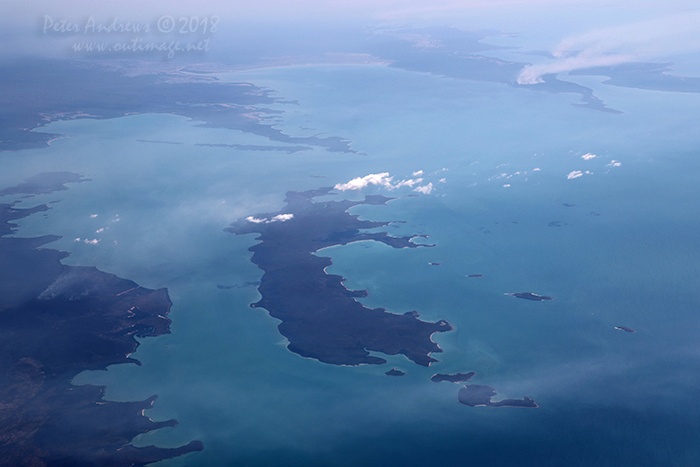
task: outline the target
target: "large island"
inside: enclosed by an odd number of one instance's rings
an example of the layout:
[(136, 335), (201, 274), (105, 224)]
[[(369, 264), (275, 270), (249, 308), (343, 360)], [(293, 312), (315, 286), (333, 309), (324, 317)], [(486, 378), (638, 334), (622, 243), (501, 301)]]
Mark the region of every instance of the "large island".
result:
[[(26, 209), (15, 208), (16, 203), (0, 204), (0, 377), (0, 466), (100, 466), (123, 467), (152, 463), (202, 449), (202, 442), (194, 441), (178, 448), (136, 447), (129, 443), (137, 435), (163, 427), (175, 426), (176, 420), (154, 421), (144, 415), (144, 410), (151, 408), (157, 396), (138, 402), (116, 402), (103, 400), (105, 388), (90, 385), (76, 386), (70, 382), (79, 372), (104, 368), (117, 363), (141, 363), (129, 357), (139, 345), (135, 337), (156, 336), (169, 333), (170, 320), (166, 317), (172, 304), (166, 289), (152, 290), (92, 267), (67, 266), (60, 262), (68, 253), (40, 247), (61, 238), (53, 235), (31, 238), (7, 237), (14, 233), (16, 225), (10, 222), (49, 209), (45, 204)], [(0, 195), (48, 193), (62, 189), (62, 183), (82, 181), (77, 174), (49, 173), (33, 177), (23, 184), (1, 191)]]
[(304, 357), (313, 358), (325, 363), (341, 365), (380, 364), (386, 363), (385, 359), (369, 354), (374, 351), (390, 355), (402, 354), (419, 365), (429, 366), (435, 360), (429, 354), (442, 351), (431, 338), (433, 333), (449, 331), (453, 327), (445, 321), (427, 322), (419, 320), (417, 311), (401, 314), (388, 313), (384, 308), (366, 308), (355, 298), (368, 296), (366, 291), (352, 291), (343, 286), (344, 277), (326, 274), (325, 268), (331, 265), (331, 259), (314, 255), (319, 249), (361, 241), (378, 241), (395, 248), (414, 248), (422, 246), (411, 241), (412, 237), (393, 237), (384, 232), (362, 232), (362, 230), (386, 226), (389, 222), (377, 222), (361, 220), (347, 212), (351, 207), (359, 205), (382, 205), (392, 199), (381, 195), (367, 196), (361, 201), (350, 200), (315, 202), (313, 198), (331, 194), (331, 187), (316, 190), (287, 193), (286, 206), (278, 212), (259, 214), (240, 219), (226, 230), (236, 234), (258, 233), (260, 242), (249, 249), (253, 252), (251, 261), (264, 271), (259, 288), (262, 299), (250, 306), (266, 308), (271, 316), (282, 321), (278, 331), (290, 341), (287, 349)]

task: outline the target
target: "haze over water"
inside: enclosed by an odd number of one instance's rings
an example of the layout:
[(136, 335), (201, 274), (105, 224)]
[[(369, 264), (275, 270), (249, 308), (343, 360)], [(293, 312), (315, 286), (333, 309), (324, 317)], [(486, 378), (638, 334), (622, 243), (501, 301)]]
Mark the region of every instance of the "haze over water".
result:
[[(175, 446), (196, 438), (204, 442), (206, 451), (161, 465), (272, 464), (283, 457), (286, 465), (367, 465), (497, 463), (519, 456), (525, 465), (683, 465), (700, 454), (692, 441), (699, 434), (694, 410), (697, 318), (694, 290), (698, 270), (697, 199), (694, 195), (697, 139), (685, 131), (697, 105), (697, 96), (666, 94), (623, 88), (605, 102), (627, 113), (613, 116), (572, 107), (575, 96), (529, 93), (497, 84), (468, 82), (374, 66), (313, 66), (261, 70), (224, 75), (219, 78), (265, 86), (300, 104), (274, 104), (283, 112), (276, 126), (291, 135), (304, 136), (321, 132), (350, 139), (357, 154), (332, 153), (318, 148), (293, 154), (199, 146), (195, 143), (277, 145), (264, 138), (235, 131), (203, 128), (184, 118), (164, 115), (141, 115), (109, 120), (86, 119), (48, 124), (43, 131), (73, 135), (8, 163), (20, 177), (31, 175), (35, 165), (79, 172), (93, 180), (45, 198), (63, 199), (48, 212), (48, 230), (39, 216), (21, 220), (20, 235), (59, 234), (64, 238), (51, 246), (72, 252), (68, 264), (89, 264), (152, 288), (167, 286), (173, 301), (171, 335), (143, 340), (135, 356), (144, 366), (120, 365), (79, 376), (74, 383), (106, 384), (109, 400), (136, 400), (159, 394), (151, 419), (177, 418), (180, 425), (141, 436), (137, 445)], [(290, 353), (266, 310), (247, 307), (259, 298), (255, 285), (262, 273), (249, 261), (253, 236), (238, 237), (222, 231), (237, 218), (280, 209), (286, 192), (330, 186), (372, 173), (388, 172), (401, 181), (421, 169), (434, 188), (431, 194), (405, 198), (411, 188), (389, 190), (370, 187), (361, 192), (400, 197), (386, 206), (359, 206), (351, 211), (366, 219), (406, 221), (386, 227), (392, 235), (424, 234), (437, 247), (399, 250), (368, 241), (318, 252), (334, 260), (327, 272), (347, 277), (347, 288), (370, 290), (363, 304), (399, 313), (416, 309), (424, 320), (447, 319), (456, 330), (434, 337), (445, 351), (429, 369), (395, 356), (384, 366), (335, 367)], [(430, 382), (431, 374), (477, 371), (473, 383), (494, 386), (500, 398), (533, 397), (540, 409), (466, 407), (457, 403), (457, 384)], [(503, 295), (524, 290), (554, 297), (553, 302), (532, 302)], [(393, 366), (408, 373), (400, 379), (382, 374)], [(75, 242), (75, 238), (100, 238), (98, 245)], [(617, 331), (614, 326), (629, 326), (636, 334)], [(45, 201), (39, 197), (22, 203), (26, 206)], [(336, 198), (361, 196), (347, 191)], [(179, 142), (173, 145), (138, 140)]]

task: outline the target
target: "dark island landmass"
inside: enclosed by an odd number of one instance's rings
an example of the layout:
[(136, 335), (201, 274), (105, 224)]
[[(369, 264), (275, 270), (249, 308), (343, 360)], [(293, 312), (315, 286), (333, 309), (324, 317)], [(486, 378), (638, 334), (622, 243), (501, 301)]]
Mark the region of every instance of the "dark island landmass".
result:
[(481, 274), (471, 274), (466, 277), (475, 278), (481, 278), (484, 276)]
[(281, 146), (261, 145), (239, 144), (220, 144), (200, 143), (196, 143), (195, 146), (218, 147), (247, 151), (283, 151), (288, 153), (286, 154), (291, 154), (302, 151), (310, 150), (314, 149), (309, 146)]
[(528, 292), (524, 292), (522, 293), (505, 293), (505, 295), (513, 296), (518, 298), (536, 301), (550, 301), (554, 298), (547, 296), (543, 296)]
[(385, 375), (394, 376), (404, 376), (406, 373), (402, 371), (395, 368), (393, 368), (385, 373)]
[(507, 399), (492, 403), (491, 398), (497, 394), (494, 388), (489, 386), (477, 385), (466, 385), (458, 392), (458, 401), (462, 404), (474, 407), (478, 406), (499, 407), (518, 407), (535, 408), (539, 407), (532, 398), (526, 397), (520, 400), (518, 399)]
[(431, 377), (431, 381), (436, 382), (448, 381), (455, 383), (468, 381), (470, 379), (476, 374), (472, 371), (467, 373), (445, 374), (436, 374)]
[(286, 207), (277, 212), (259, 214), (240, 219), (225, 230), (235, 234), (258, 233), (260, 242), (248, 249), (253, 252), (251, 261), (264, 271), (259, 289), (262, 299), (250, 306), (265, 308), (271, 316), (282, 321), (278, 328), (280, 333), (289, 340), (288, 349), (304, 357), (313, 358), (325, 363), (341, 365), (380, 364), (386, 363), (385, 359), (370, 355), (370, 351), (392, 355), (401, 354), (418, 364), (427, 366), (436, 361), (429, 353), (443, 352), (431, 338), (433, 333), (449, 331), (453, 327), (443, 319), (434, 323), (418, 320), (418, 312), (412, 311), (403, 314), (392, 314), (381, 308), (367, 308), (355, 299), (367, 296), (367, 290), (352, 291), (343, 286), (344, 277), (326, 274), (325, 268), (332, 264), (330, 259), (312, 254), (324, 248), (360, 241), (378, 241), (395, 248), (413, 248), (425, 246), (414, 243), (410, 239), (420, 236), (394, 237), (384, 232), (361, 232), (361, 230), (386, 226), (390, 223), (361, 220), (347, 212), (351, 207), (359, 205), (383, 205), (392, 199), (381, 195), (367, 196), (361, 201), (342, 200), (338, 201), (314, 202), (315, 197), (331, 194), (331, 187), (303, 192), (287, 192)]
[(196, 440), (178, 448), (136, 447), (128, 443), (136, 436), (152, 430), (177, 425), (175, 420), (156, 422), (144, 415), (144, 410), (151, 408), (156, 396), (140, 402), (116, 402), (103, 400), (105, 388), (91, 385), (73, 386), (70, 381), (81, 371), (103, 369), (114, 363), (141, 363), (129, 357), (139, 345), (135, 338), (168, 334), (170, 321), (166, 316), (172, 306), (166, 289), (151, 290), (91, 267), (68, 266), (60, 263), (69, 253), (39, 247), (61, 238), (53, 235), (31, 238), (6, 237), (14, 232), (16, 225), (10, 222), (50, 208), (46, 204), (22, 210), (12, 204), (0, 204), (0, 350), (0, 466), (104, 466), (115, 467), (143, 465), (203, 449), (202, 443)]
[(615, 326), (615, 329), (618, 330), (624, 331), (630, 333), (636, 333), (636, 331), (628, 327), (622, 326)]
[(91, 179), (86, 179), (80, 174), (69, 172), (44, 172), (28, 178), (23, 182), (13, 187), (6, 188), (0, 191), (0, 196), (10, 195), (25, 194), (35, 195), (42, 194), (49, 194), (58, 191), (69, 190), (65, 183), (77, 183), (89, 181)]
[(144, 63), (145, 70), (129, 68), (127, 64), (111, 61), (109, 66), (99, 62), (38, 59), (31, 58), (4, 62), (0, 82), (0, 150), (18, 150), (45, 146), (62, 135), (30, 131), (52, 121), (79, 118), (94, 118), (105, 119), (145, 113), (171, 114), (191, 118), (202, 122), (200, 126), (233, 129), (266, 137), (272, 141), (298, 145), (308, 145), (345, 153), (355, 153), (350, 147), (351, 142), (338, 136), (318, 137), (293, 137), (265, 122), (263, 118), (282, 112), (260, 106), (275, 103), (293, 103), (270, 97), (271, 92), (247, 83), (222, 83), (205, 75), (184, 74), (176, 70), (154, 72)]

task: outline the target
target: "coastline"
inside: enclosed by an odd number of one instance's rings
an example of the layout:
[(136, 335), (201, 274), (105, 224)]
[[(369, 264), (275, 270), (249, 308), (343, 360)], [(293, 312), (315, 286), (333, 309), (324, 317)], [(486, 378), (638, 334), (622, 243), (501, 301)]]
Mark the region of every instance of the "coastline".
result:
[[(66, 465), (104, 464), (118, 467), (155, 462), (203, 449), (202, 442), (194, 441), (184, 446), (166, 449), (153, 446), (138, 449), (129, 443), (139, 434), (178, 424), (175, 420), (155, 421), (144, 415), (144, 410), (152, 407), (157, 396), (138, 402), (117, 402), (104, 400), (105, 386), (72, 385), (73, 377), (85, 370), (104, 370), (110, 365), (141, 362), (131, 357), (140, 344), (136, 338), (154, 337), (170, 333), (168, 314), (172, 305), (167, 289), (146, 289), (133, 282), (88, 266), (69, 266), (62, 263), (69, 253), (40, 246), (60, 239), (49, 234), (41, 237), (10, 237), (19, 226), (11, 222), (51, 208), (46, 205), (15, 209), (13, 204), (0, 204), (0, 253), (4, 266), (0, 271), (0, 326), (6, 334), (0, 345), (0, 374), (5, 382), (0, 389), (0, 444), (13, 447), (0, 462), (4, 465), (43, 465), (44, 461)], [(38, 185), (34, 191), (43, 193), (66, 189), (62, 184), (54, 185), (52, 191)], [(70, 183), (86, 180), (70, 179)]]
[(393, 355), (402, 354), (416, 363), (427, 366), (436, 361), (430, 354), (443, 352), (432, 338), (433, 334), (453, 330), (452, 326), (444, 320), (433, 323), (420, 321), (415, 311), (398, 314), (388, 312), (383, 308), (367, 308), (355, 299), (368, 296), (367, 290), (351, 291), (343, 283), (346, 278), (326, 273), (326, 268), (332, 264), (331, 258), (315, 255), (321, 249), (362, 241), (378, 241), (394, 248), (415, 248), (425, 246), (409, 241), (418, 236), (392, 237), (386, 232), (367, 233), (366, 230), (385, 226), (390, 223), (361, 220), (347, 211), (352, 207), (363, 204), (383, 205), (392, 199), (381, 195), (368, 196), (359, 202), (346, 200), (319, 202), (312, 201), (316, 197), (333, 194), (331, 187), (303, 192), (287, 192), (286, 207), (275, 213), (260, 213), (240, 219), (225, 230), (238, 235), (252, 233), (258, 234), (259, 243), (248, 249), (254, 253), (250, 260), (264, 271), (258, 290), (262, 298), (250, 307), (265, 308), (271, 316), (281, 320), (278, 331), (290, 341), (287, 349), (302, 356), (337, 365), (384, 364), (387, 360), (369, 355), (370, 351)]

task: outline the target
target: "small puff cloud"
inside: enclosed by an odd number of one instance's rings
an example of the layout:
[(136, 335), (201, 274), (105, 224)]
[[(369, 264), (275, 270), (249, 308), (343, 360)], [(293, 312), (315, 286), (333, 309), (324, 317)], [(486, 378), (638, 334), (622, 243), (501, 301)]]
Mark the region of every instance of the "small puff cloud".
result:
[(567, 179), (573, 179), (581, 177), (585, 174), (593, 174), (593, 172), (588, 171), (582, 172), (584, 171), (572, 171), (567, 175)]
[(593, 159), (597, 157), (597, 155), (590, 153), (588, 153), (581, 156), (581, 158), (585, 160), (589, 160)]
[(75, 237), (74, 242), (82, 242), (86, 244), (95, 245), (99, 243), (101, 241), (98, 239), (91, 239), (93, 240), (86, 239), (76, 238)]
[(383, 173), (372, 174), (362, 177), (355, 178), (344, 184), (335, 184), (334, 189), (342, 191), (353, 190), (359, 190), (370, 185), (380, 185), (391, 189), (391, 182), (393, 178), (389, 175), (388, 171)]
[(418, 178), (416, 179), (402, 180), (391, 187), (390, 189), (394, 189), (399, 188), (405, 186), (413, 187), (413, 186), (423, 182), (424, 178)]
[(432, 183), (428, 183), (428, 185), (418, 187), (413, 190), (414, 192), (418, 192), (426, 195), (431, 193), (433, 189), (433, 185)]
[(292, 214), (280, 214), (275, 216), (270, 219), (266, 218), (261, 219), (250, 216), (246, 217), (245, 220), (251, 223), (263, 223), (280, 222), (284, 222), (290, 220), (295, 216)]

